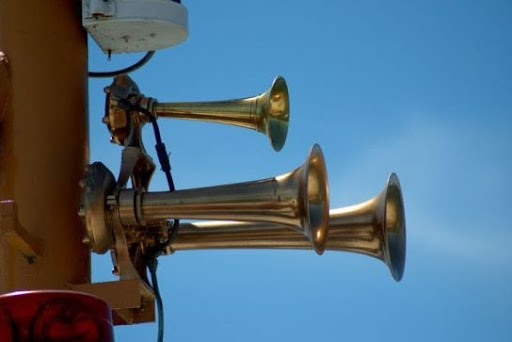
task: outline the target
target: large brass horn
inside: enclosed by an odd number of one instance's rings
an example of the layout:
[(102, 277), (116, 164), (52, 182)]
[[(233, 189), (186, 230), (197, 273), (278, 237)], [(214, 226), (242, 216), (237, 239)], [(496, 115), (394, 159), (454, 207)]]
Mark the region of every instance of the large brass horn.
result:
[[(122, 144), (131, 134), (130, 120), (127, 119), (127, 113), (138, 107), (149, 112), (156, 117), (164, 117), (206, 121), (233, 125), (252, 129), (267, 135), (274, 150), (278, 151), (282, 149), (286, 140), (289, 118), (289, 99), (287, 85), (283, 77), (279, 76), (275, 78), (270, 88), (265, 92), (257, 96), (233, 100), (206, 102), (191, 102), (159, 103), (155, 98), (142, 96), (134, 81), (128, 75), (119, 75), (114, 80), (112, 84), (104, 90), (107, 94), (106, 103), (106, 112), (104, 120), (112, 134), (112, 140), (117, 143)], [(143, 115), (133, 122), (148, 120)]]
[(323, 252), (327, 235), (329, 202), (327, 177), (325, 164), (322, 152), (318, 145), (314, 144), (305, 163), (294, 171), (272, 178), (250, 182), (170, 192), (137, 192), (137, 189), (124, 189), (119, 192), (117, 202), (121, 223), (125, 226), (144, 225), (170, 218), (205, 219), (212, 219), (223, 220), (231, 219), (256, 222), (266, 222), (283, 224), (296, 229), (306, 236), (319, 255)]
[[(395, 281), (400, 281), (404, 272), (406, 245), (406, 228), (405, 215), (400, 184), (397, 175), (393, 173), (388, 177), (384, 190), (377, 196), (367, 201), (357, 205), (336, 209), (330, 211), (328, 238), (326, 242), (326, 250), (349, 251), (365, 254), (380, 259), (386, 263)], [(243, 222), (215, 222), (182, 223), (176, 239), (171, 246), (171, 250), (176, 251), (196, 249), (233, 248), (292, 248), (301, 249), (310, 248), (310, 242), (301, 235), (281, 225)]]
[(285, 142), (287, 134), (289, 117), (289, 99), (287, 86), (283, 77), (279, 76), (274, 79), (270, 88), (265, 92), (257, 96), (244, 98), (235, 100), (206, 102), (189, 102), (159, 103), (155, 101), (151, 111), (159, 117), (165, 117), (205, 121), (228, 124), (253, 129), (266, 135), (270, 140), (272, 147), (277, 151), (281, 150)]

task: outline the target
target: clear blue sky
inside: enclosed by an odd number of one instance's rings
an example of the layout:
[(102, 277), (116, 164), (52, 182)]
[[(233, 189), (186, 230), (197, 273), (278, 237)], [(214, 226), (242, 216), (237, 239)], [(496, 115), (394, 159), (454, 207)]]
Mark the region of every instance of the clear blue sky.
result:
[[(407, 261), (403, 282), (395, 283), (382, 262), (357, 254), (327, 251), (321, 258), (312, 251), (208, 251), (182, 252), (160, 259), (159, 275), (165, 304), (166, 341), (512, 341), (512, 229), (510, 204), (512, 157), (512, 1), (297, 1), (271, 0), (249, 1), (188, 1), (190, 36), (184, 44), (158, 52), (147, 66), (131, 75), (145, 94), (163, 101), (218, 100), (256, 95), (267, 88), (275, 75), (283, 75), (288, 82), (291, 99), (291, 121), (287, 143), (281, 153), (274, 152), (263, 135), (236, 127), (175, 120), (159, 120), (165, 143), (172, 152), (173, 177), (179, 189), (261, 179), (283, 173), (300, 166), (313, 142), (322, 145), (328, 167), (332, 208), (358, 203), (380, 193), (387, 175), (393, 171), (399, 175), (404, 193), (407, 219)], [(109, 135), (101, 121), (104, 97), (102, 89), (112, 80), (90, 80), (90, 131), (91, 161), (102, 161), (117, 174), (122, 149), (108, 142)], [(116, 327), (116, 341), (147, 341), (156, 340), (156, 324)], [(109, 69), (130, 64), (141, 55), (116, 55), (110, 63), (90, 41), (90, 70)], [(93, 256), (93, 275), (96, 281), (109, 279), (110, 257)], [(164, 176), (157, 173), (150, 189), (165, 190)], [(154, 156), (152, 131), (145, 130), (146, 148)]]

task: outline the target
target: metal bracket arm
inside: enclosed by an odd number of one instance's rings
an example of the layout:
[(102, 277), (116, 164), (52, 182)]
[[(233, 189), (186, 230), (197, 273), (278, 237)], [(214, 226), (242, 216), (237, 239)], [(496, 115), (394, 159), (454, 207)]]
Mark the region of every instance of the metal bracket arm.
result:
[(0, 236), (5, 239), (26, 258), (31, 263), (39, 254), (40, 246), (28, 231), (21, 226), (18, 220), (16, 204), (11, 200), (0, 201)]

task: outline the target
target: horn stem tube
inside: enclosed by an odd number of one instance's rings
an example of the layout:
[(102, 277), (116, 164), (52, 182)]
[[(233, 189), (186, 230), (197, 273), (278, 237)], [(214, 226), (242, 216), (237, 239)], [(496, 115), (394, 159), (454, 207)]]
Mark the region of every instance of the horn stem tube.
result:
[(240, 220), (274, 222), (294, 226), (301, 226), (300, 217), (304, 214), (305, 210), (303, 203), (297, 203), (298, 191), (286, 184), (290, 183), (286, 178), (283, 182), (276, 177), (260, 181), (217, 186), (200, 189), (183, 190), (172, 192), (150, 192), (142, 194), (141, 211), (143, 218), (147, 222), (170, 218), (217, 219), (224, 220), (235, 217)]
[(260, 121), (256, 112), (258, 99), (257, 98), (249, 98), (227, 101), (203, 102), (187, 102), (165, 103), (156, 103), (153, 108), (153, 112), (159, 117), (176, 118), (182, 119), (206, 121), (233, 125), (253, 129), (258, 130), (258, 122)]
[(289, 99), (288, 90), (286, 82), (283, 77), (278, 76), (274, 80), (271, 87), (265, 92), (257, 96), (233, 100), (205, 102), (191, 102), (159, 103), (153, 99), (152, 111), (156, 116), (163, 117), (205, 121), (232, 125), (252, 129), (267, 135), (270, 140), (272, 147), (277, 151), (281, 150), (285, 143), (287, 134), (289, 117)]
[[(306, 237), (282, 225), (257, 222), (219, 221), (206, 222), (182, 223), (176, 239), (170, 247), (174, 251), (205, 249), (246, 248), (311, 249), (311, 243)], [(383, 254), (380, 248), (380, 235), (372, 223), (373, 219), (371, 214), (367, 215), (365, 219), (357, 218), (351, 220), (352, 212), (347, 208), (330, 210), (329, 232), (325, 250), (334, 250), (355, 252), (383, 259)]]

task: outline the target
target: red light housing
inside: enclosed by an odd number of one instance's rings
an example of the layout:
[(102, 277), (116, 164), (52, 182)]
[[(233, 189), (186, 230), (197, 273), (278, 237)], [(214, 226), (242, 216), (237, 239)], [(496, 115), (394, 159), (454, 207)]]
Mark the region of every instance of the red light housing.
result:
[(7, 311), (2, 307), (0, 307), (0, 341), (10, 342), (14, 342), (13, 327), (13, 322), (11, 317)]
[(107, 342), (114, 342), (113, 334), (111, 310), (108, 304), (99, 298), (86, 294), (70, 291), (48, 291), (23, 291), (0, 296), (0, 341), (59, 342), (63, 341), (94, 342), (98, 341)]

